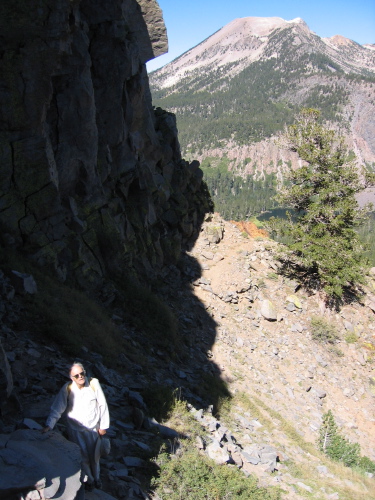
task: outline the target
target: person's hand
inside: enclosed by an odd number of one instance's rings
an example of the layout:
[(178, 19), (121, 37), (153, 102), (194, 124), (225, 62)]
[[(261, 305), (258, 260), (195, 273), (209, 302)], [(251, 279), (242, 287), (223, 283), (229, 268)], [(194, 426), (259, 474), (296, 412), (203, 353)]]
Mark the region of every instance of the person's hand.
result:
[(46, 433), (50, 431), (52, 429), (48, 426), (47, 426), (41, 430), (42, 433)]
[(104, 435), (106, 434), (106, 430), (104, 429), (99, 429), (98, 431), (99, 435), (103, 436)]

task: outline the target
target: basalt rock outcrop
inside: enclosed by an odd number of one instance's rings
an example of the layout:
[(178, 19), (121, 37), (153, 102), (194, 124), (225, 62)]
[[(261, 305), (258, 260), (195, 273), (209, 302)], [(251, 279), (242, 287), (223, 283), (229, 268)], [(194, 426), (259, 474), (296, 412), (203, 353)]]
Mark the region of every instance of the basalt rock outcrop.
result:
[(81, 488), (80, 478), (81, 474), (80, 451), (77, 445), (68, 441), (57, 432), (50, 435), (43, 435), (39, 430), (20, 429), (9, 435), (0, 434), (0, 466), (3, 472), (0, 478), (0, 490), (1, 498), (9, 499), (14, 498), (24, 498), (30, 500), (37, 498), (69, 500), (81, 498), (77, 494)]
[(72, 278), (81, 285), (97, 285), (109, 273), (125, 267), (135, 269), (139, 274), (152, 272), (177, 259), (183, 246), (196, 235), (208, 202), (201, 183), (202, 175), (197, 162), (190, 164), (181, 158), (174, 115), (159, 109), (153, 110), (145, 62), (167, 51), (167, 38), (161, 11), (156, 0), (33, 0), (29, 2), (4, 0), (0, 8), (0, 222), (2, 245), (23, 250), (40, 265), (53, 269), (61, 280)]

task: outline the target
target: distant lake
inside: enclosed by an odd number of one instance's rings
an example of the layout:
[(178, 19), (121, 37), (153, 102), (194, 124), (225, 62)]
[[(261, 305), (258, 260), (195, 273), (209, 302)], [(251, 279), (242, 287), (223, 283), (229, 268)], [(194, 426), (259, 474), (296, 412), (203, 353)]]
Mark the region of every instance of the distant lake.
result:
[(259, 221), (263, 222), (267, 221), (272, 217), (286, 218), (286, 212), (288, 211), (292, 213), (291, 209), (280, 208), (276, 208), (267, 211), (261, 214), (256, 216), (256, 217)]

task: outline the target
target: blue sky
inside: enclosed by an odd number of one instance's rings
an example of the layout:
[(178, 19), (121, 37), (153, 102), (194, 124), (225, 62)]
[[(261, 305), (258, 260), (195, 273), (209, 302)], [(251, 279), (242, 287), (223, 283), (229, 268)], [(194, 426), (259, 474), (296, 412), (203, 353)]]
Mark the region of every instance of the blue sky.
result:
[(375, 43), (375, 0), (262, 0), (157, 0), (162, 10), (167, 30), (169, 43), (169, 53), (150, 61), (147, 66), (149, 72), (164, 65), (199, 43), (236, 18), (247, 17), (280, 17), (286, 20), (290, 20), (299, 17), (305, 21), (311, 30), (321, 37), (329, 37), (338, 34), (353, 40), (361, 44), (370, 43)]

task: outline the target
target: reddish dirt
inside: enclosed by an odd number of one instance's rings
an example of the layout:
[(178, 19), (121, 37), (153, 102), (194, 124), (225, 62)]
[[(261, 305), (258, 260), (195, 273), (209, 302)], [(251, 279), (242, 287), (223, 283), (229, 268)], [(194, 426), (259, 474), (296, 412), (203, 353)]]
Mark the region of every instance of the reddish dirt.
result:
[(249, 222), (242, 221), (238, 222), (234, 221), (230, 221), (231, 223), (235, 225), (239, 228), (241, 232), (244, 232), (248, 234), (251, 238), (262, 237), (266, 238), (269, 236), (267, 232), (263, 229), (259, 229), (253, 222)]

